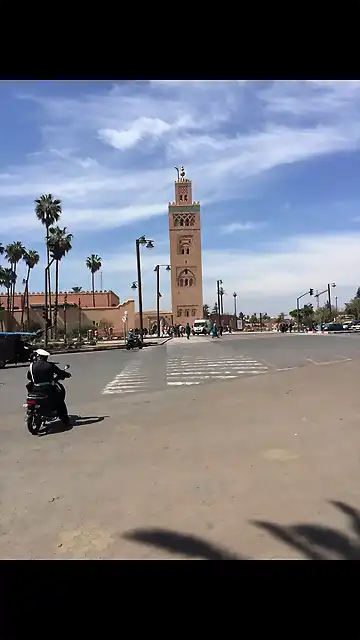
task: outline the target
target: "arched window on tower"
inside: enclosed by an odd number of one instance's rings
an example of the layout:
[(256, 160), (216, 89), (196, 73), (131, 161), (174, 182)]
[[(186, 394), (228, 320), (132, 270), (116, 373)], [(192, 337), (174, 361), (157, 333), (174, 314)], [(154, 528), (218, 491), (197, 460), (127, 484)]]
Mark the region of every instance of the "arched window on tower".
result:
[(189, 317), (189, 311), (190, 310), (186, 309), (185, 314), (186, 317)]
[(194, 308), (192, 311), (192, 316), (196, 316), (196, 311)]
[(187, 246), (186, 250), (186, 254), (189, 255), (189, 249)]
[(179, 309), (177, 314), (179, 318), (180, 317), (182, 316), (182, 311), (183, 310)]
[(196, 285), (196, 279), (194, 274), (190, 269), (186, 268), (185, 268), (178, 274), (177, 278), (178, 286), (182, 287), (183, 286), (187, 287), (188, 286), (192, 286)]
[(183, 247), (181, 250), (181, 254), (184, 255), (185, 253), (185, 251)]

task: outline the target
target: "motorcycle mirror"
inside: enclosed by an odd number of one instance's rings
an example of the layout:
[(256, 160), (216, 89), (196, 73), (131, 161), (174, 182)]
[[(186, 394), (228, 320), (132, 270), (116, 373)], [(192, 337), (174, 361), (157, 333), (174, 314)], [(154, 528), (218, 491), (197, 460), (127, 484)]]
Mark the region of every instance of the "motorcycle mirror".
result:
[(67, 364), (64, 366), (64, 370), (66, 370), (70, 368), (70, 366), (71, 365)]

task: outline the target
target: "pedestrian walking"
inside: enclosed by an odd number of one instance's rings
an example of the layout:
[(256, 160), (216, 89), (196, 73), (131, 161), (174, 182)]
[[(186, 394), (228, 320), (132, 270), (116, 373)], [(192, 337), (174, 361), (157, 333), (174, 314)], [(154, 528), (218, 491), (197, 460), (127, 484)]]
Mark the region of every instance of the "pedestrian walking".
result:
[(185, 329), (186, 336), (188, 340), (190, 339), (191, 329), (190, 325), (191, 324), (187, 323)]

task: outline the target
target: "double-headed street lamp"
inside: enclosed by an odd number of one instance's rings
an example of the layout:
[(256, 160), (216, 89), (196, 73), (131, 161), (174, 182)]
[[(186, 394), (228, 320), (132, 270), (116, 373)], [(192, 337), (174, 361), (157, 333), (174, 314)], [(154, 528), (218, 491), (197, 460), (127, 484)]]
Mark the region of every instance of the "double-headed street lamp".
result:
[(154, 270), (156, 273), (156, 301), (157, 307), (156, 305), (157, 317), (157, 333), (159, 339), (160, 337), (160, 300), (161, 296), (160, 289), (160, 269), (163, 267), (169, 272), (171, 269), (170, 265), (161, 265), (159, 264), (155, 266)]
[(154, 241), (147, 239), (144, 235), (136, 239), (136, 253), (137, 269), (137, 273), (138, 281), (133, 283), (132, 288), (134, 289), (138, 288), (139, 320), (140, 318), (140, 336), (141, 342), (143, 339), (143, 317), (142, 294), (142, 286), (141, 271), (140, 248), (141, 246), (145, 246), (148, 249), (152, 249), (154, 246)]

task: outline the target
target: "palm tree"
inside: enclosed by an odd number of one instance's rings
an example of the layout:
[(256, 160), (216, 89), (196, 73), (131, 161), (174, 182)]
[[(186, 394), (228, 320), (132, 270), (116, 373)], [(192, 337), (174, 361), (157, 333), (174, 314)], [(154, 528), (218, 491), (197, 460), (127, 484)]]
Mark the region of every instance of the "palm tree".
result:
[(29, 295), (29, 281), (31, 270), (39, 263), (40, 257), (37, 251), (33, 250), (25, 250), (23, 257), (23, 259), (27, 267), (27, 273), (25, 281), (24, 297), (24, 301), (22, 306), (21, 325), (23, 329), (24, 318), (25, 304), (27, 309), (27, 325), (29, 328), (30, 322)]
[(48, 243), (49, 254), (54, 261), (55, 259), (55, 304), (54, 315), (55, 339), (57, 336), (57, 326), (58, 304), (59, 280), (59, 264), (61, 260), (72, 248), (72, 244), (73, 235), (66, 232), (67, 228), (65, 226), (62, 230), (59, 226), (49, 228)]
[(74, 293), (81, 293), (82, 291), (82, 287), (80, 286), (75, 286), (71, 288)]
[(7, 290), (7, 315), (8, 313), (7, 321), (7, 325), (9, 321), (10, 308), (11, 304), (11, 293), (13, 286), (15, 286), (17, 276), (11, 268), (2, 268), (0, 273), (1, 283)]
[(20, 241), (16, 241), (11, 243), (6, 246), (6, 258), (11, 265), (11, 269), (14, 273), (15, 277), (13, 280), (10, 294), (11, 298), (11, 311), (14, 312), (15, 290), (15, 286), (17, 275), (17, 266), (20, 261), (23, 257), (25, 251), (24, 247)]
[(86, 261), (86, 265), (89, 270), (90, 270), (92, 279), (92, 287), (93, 303), (94, 308), (95, 306), (95, 273), (101, 269), (102, 263), (102, 258), (95, 254), (90, 254), (92, 255), (88, 257)]
[[(41, 197), (35, 200), (35, 212), (38, 219), (46, 228), (46, 238), (47, 266), (50, 261), (50, 255), (48, 243), (49, 237), (49, 230), (60, 218), (62, 211), (61, 199), (53, 199), (52, 193), (39, 196)], [(50, 318), (51, 320), (51, 282), (50, 269), (47, 270), (47, 285), (49, 300)]]

